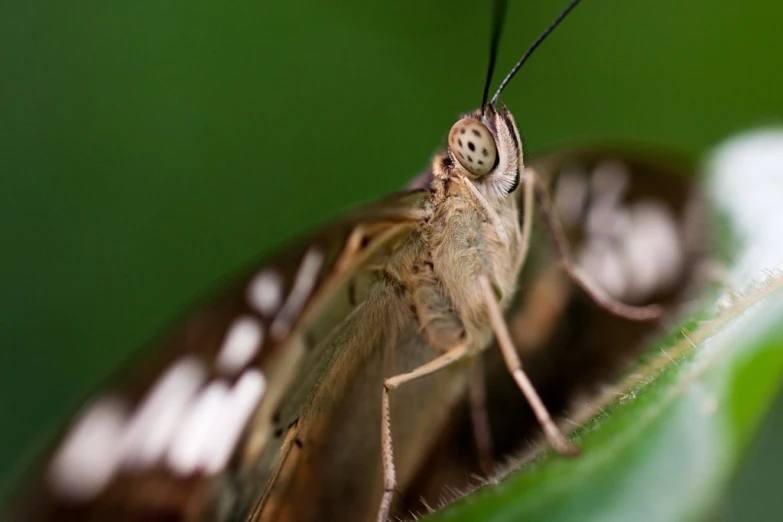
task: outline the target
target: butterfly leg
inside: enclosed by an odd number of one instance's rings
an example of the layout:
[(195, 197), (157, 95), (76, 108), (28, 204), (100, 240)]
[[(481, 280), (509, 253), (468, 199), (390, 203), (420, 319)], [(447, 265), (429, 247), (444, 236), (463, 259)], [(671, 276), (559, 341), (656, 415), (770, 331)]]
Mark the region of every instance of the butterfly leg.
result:
[(469, 395), (470, 415), (474, 441), (480, 470), (489, 476), (491, 471), (493, 450), (492, 435), (486, 403), (486, 387), (483, 362), (481, 357), (475, 357), (471, 362), (469, 386)]
[(382, 415), (381, 438), (384, 493), (378, 514), (378, 522), (386, 522), (390, 508), (394, 490), (396, 486), (396, 473), (394, 463), (389, 395), (391, 390), (395, 389), (408, 382), (414, 381), (438, 371), (464, 358), (469, 354), (468, 345), (464, 343), (444, 353), (440, 356), (408, 373), (401, 374), (385, 379), (382, 397)]
[(514, 346), (490, 280), (485, 274), (480, 274), (478, 280), (486, 304), (490, 322), (507, 367), (513, 378), (530, 405), (550, 444), (555, 450), (564, 455), (575, 456), (579, 454), (578, 448), (569, 443), (555, 424), (532, 383), (522, 368), (521, 361)]
[(572, 280), (585, 291), (596, 304), (617, 316), (633, 320), (651, 320), (659, 318), (663, 314), (663, 309), (659, 305), (637, 306), (628, 305), (613, 298), (605, 291), (593, 282), (575, 263), (560, 221), (553, 209), (547, 188), (532, 169), (527, 169), (525, 173), (529, 184), (531, 180), (535, 185), (535, 194), (538, 205), (539, 212), (560, 257), (561, 265)]
[(523, 197), (522, 210), (523, 214), (521, 223), (522, 223), (521, 235), (519, 241), (519, 245), (518, 257), (516, 261), (518, 266), (523, 266), (527, 258), (531, 241), (533, 218), (534, 194), (535, 183), (528, 182), (527, 178), (529, 175), (532, 179), (535, 175), (532, 170), (527, 169), (524, 174), (526, 180), (522, 183)]

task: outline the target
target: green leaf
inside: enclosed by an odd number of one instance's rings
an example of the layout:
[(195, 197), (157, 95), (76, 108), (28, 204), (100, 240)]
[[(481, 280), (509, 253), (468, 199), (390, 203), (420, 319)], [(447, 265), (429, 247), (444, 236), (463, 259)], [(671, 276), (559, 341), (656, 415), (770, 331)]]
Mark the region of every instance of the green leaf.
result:
[(482, 488), (432, 516), (433, 521), (613, 521), (671, 521), (702, 520), (714, 513), (759, 426), (779, 390), (783, 366), (783, 278), (779, 272), (783, 253), (783, 131), (763, 131), (739, 137), (720, 148), (708, 161), (706, 186), (723, 223), (729, 223), (737, 249), (725, 275), (729, 285), (700, 316), (688, 319), (688, 332), (679, 329), (651, 351), (660, 355), (634, 372), (620, 387), (620, 397), (607, 404), (574, 435), (584, 454), (572, 461), (549, 452), (528, 463), (495, 484)]

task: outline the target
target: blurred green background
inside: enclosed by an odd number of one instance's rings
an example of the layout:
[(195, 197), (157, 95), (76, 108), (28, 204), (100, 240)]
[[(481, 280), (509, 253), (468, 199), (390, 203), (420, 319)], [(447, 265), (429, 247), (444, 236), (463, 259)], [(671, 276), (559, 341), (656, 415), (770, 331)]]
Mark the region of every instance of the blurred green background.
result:
[[(19, 0), (0, 3), (0, 387), (0, 473), (7, 479), (13, 466), (102, 378), (187, 306), (238, 268), (349, 206), (397, 189), (424, 168), (458, 114), (479, 105), (487, 55), (490, 2), (469, 1), (319, 2), (314, 0), (210, 2), (199, 1), (45, 2)], [(657, 142), (698, 155), (732, 133), (754, 126), (779, 124), (783, 115), (782, 3), (769, 0), (587, 0), (543, 46), (502, 96), (521, 126), (529, 152), (572, 141), (617, 138)], [(502, 75), (566, 1), (512, 0), (497, 69)]]

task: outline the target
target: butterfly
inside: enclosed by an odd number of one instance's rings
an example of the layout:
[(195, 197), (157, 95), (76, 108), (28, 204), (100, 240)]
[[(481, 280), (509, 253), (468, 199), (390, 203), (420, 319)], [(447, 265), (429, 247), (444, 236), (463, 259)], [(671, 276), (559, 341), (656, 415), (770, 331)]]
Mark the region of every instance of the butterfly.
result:
[[(397, 492), (413, 484), (455, 408), (468, 392), (471, 366), (496, 340), (506, 368), (531, 405), (553, 448), (568, 455), (577, 452), (558, 429), (520, 363), (516, 348), (529, 320), (544, 338), (560, 329), (546, 325), (521, 298), (536, 295), (536, 280), (525, 281), (533, 228), (534, 211), (538, 209), (568, 279), (605, 309), (628, 320), (658, 317), (658, 307), (623, 305), (620, 299), (642, 304), (677, 287), (688, 263), (682, 236), (684, 200), (652, 191), (639, 203), (621, 188), (656, 170), (632, 155), (611, 153), (577, 154), (564, 158), (591, 171), (589, 175), (567, 174), (563, 166), (523, 161), (521, 136), (513, 116), (496, 98), (542, 39), (579, 3), (573, 0), (506, 78), (491, 101), (487, 99), (505, 2), (497, 2), (489, 73), (480, 109), (462, 116), (450, 130), (447, 149), (435, 155), (431, 169), (412, 188), (354, 212), (254, 267), (164, 336), (146, 355), (85, 404), (56, 438), (20, 496), (11, 520), (386, 520)], [(574, 262), (567, 240), (580, 227), (591, 234)], [(603, 167), (620, 158), (628, 168), (625, 175)], [(631, 261), (605, 275), (601, 268), (630, 256)], [(626, 282), (619, 284), (610, 276), (631, 267)], [(619, 229), (605, 225), (607, 221), (629, 221)], [(676, 195), (689, 193), (674, 180)], [(532, 290), (516, 292), (521, 280)]]
[[(703, 195), (688, 173), (694, 171), (690, 160), (653, 149), (628, 144), (623, 146), (577, 146), (534, 156), (528, 164), (549, 181), (556, 209), (579, 263), (605, 288), (612, 288), (612, 294), (634, 303), (658, 303), (670, 310), (664, 322), (668, 324), (696, 301), (706, 281), (704, 266), (708, 242), (707, 206)], [(549, 411), (571, 429), (578, 425), (574, 420), (591, 418), (612, 380), (637, 366), (637, 356), (663, 329), (660, 321), (630, 321), (606, 310), (575, 285), (558, 264), (559, 254), (545, 231), (534, 228), (532, 245), (514, 300), (504, 316), (525, 370)], [(454, 499), (458, 492), (470, 491), (509, 469), (510, 463), (523, 462), (547, 447), (539, 443), (538, 421), (508, 372), (496, 345), (482, 353), (480, 381), (470, 389), (479, 393), (478, 405), (473, 393), (455, 411), (425, 460), (425, 470), (416, 476), (393, 513), (406, 520), (411, 513), (421, 514)], [(626, 255), (637, 240), (653, 257)], [(616, 215), (607, 221), (625, 225), (610, 227), (601, 215), (608, 210)], [(655, 267), (654, 275), (642, 266)]]

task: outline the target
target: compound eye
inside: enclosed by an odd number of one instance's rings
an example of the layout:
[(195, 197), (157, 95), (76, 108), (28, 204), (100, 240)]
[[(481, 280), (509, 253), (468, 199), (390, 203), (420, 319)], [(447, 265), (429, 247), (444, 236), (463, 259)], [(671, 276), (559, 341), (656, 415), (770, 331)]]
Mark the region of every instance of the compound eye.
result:
[(490, 172), (496, 162), (497, 151), (494, 139), (487, 127), (478, 120), (470, 118), (463, 118), (454, 124), (450, 131), (448, 141), (450, 150), (460, 163), (464, 167), (475, 176), (482, 176)]

